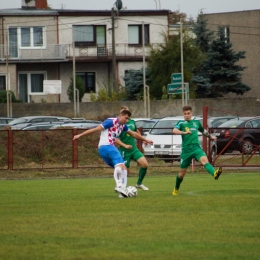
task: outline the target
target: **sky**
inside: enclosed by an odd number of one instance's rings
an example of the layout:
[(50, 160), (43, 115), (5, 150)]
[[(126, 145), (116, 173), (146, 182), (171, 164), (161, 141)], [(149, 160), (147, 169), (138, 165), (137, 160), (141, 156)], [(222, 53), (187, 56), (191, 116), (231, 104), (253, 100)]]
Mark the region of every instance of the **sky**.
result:
[[(127, 7), (128, 10), (144, 10), (151, 9), (149, 10), (158, 9), (167, 9), (172, 11), (176, 11), (178, 10), (183, 13), (186, 13), (188, 17), (193, 16), (191, 17), (196, 18), (201, 9), (205, 13), (213, 13), (228, 12), (250, 10), (260, 9), (260, 0), (122, 0), (123, 4), (123, 7)], [(83, 9), (88, 10), (111, 10), (116, 0), (48, 0), (48, 4), (50, 5), (52, 9), (61, 9), (63, 5), (63, 9), (72, 9), (79, 10)], [(20, 8), (22, 0), (0, 0), (0, 9), (13, 8)]]

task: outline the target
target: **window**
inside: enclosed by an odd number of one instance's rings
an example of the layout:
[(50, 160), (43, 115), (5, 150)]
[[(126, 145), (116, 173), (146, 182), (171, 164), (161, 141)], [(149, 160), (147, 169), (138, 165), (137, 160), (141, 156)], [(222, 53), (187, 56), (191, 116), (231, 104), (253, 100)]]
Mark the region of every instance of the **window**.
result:
[(21, 72), (18, 77), (19, 83), (19, 99), (25, 102), (30, 102), (29, 94), (30, 95), (42, 95), (44, 94), (43, 89), (43, 82), (46, 78), (46, 73), (42, 72), (31, 72), (33, 73), (27, 72)]
[(75, 46), (97, 46), (104, 47), (106, 43), (106, 28), (105, 26), (87, 25), (74, 25), (73, 28), (73, 36), (75, 44)]
[(45, 36), (44, 30), (45, 32), (44, 27), (19, 27), (15, 28), (9, 28), (9, 40), (10, 44), (15, 43), (22, 47), (27, 48), (35, 48), (44, 46), (44, 34)]
[(230, 42), (230, 31), (229, 26), (223, 26), (219, 28), (221, 29), (220, 30), (224, 31), (223, 32), (224, 38), (226, 43), (229, 42)]
[(0, 92), (2, 90), (6, 90), (6, 76), (4, 75), (0, 75)]
[[(128, 28), (128, 44), (133, 45), (141, 45), (143, 44), (142, 39), (142, 25), (129, 25)], [(150, 42), (149, 37), (149, 25), (144, 25), (144, 35), (145, 45), (148, 45)]]
[(21, 48), (25, 48), (29, 49), (36, 48), (40, 48), (45, 47), (45, 36), (46, 32), (45, 31), (45, 27), (35, 26), (37, 27), (10, 27), (8, 31), (9, 31), (9, 53), (12, 58), (17, 58), (18, 56), (18, 49)]
[(96, 92), (96, 85), (95, 81), (96, 75), (95, 77), (95, 72), (77, 72), (76, 75), (82, 79), (84, 85), (85, 91), (85, 93)]

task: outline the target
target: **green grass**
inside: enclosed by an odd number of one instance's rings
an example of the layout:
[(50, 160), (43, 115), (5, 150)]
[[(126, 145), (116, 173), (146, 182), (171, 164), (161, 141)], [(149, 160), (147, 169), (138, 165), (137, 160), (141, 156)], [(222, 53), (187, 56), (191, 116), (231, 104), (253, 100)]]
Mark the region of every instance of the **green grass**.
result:
[[(260, 173), (255, 173), (223, 174), (217, 182), (208, 174), (190, 174), (185, 177), (178, 196), (171, 195), (175, 180), (175, 176), (147, 177), (144, 183), (151, 189), (146, 192), (139, 190), (137, 198), (119, 199), (117, 194), (113, 192), (114, 186), (114, 178), (105, 178), (25, 180), (0, 180), (0, 260), (23, 259), (27, 260), (44, 259), (64, 260), (69, 259), (197, 259), (237, 259), (260, 259)], [(134, 185), (136, 177), (129, 177), (128, 185)]]

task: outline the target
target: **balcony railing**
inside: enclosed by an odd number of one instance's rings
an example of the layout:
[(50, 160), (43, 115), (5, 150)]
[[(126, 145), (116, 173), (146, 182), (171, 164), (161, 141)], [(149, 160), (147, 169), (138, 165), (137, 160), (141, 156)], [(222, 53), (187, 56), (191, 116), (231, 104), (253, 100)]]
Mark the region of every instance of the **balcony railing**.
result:
[[(111, 58), (112, 56), (112, 45), (107, 45), (105, 46), (75, 46), (75, 57), (90, 58), (106, 58), (104, 57)], [(142, 57), (143, 55), (143, 48), (140, 44), (140, 46), (124, 44), (123, 43), (121, 44), (116, 44), (115, 47), (116, 56), (119, 57)], [(69, 57), (73, 57), (73, 45), (71, 44), (67, 44), (66, 47), (66, 56)], [(145, 55), (148, 57), (151, 46), (154, 46), (158, 44), (149, 44), (151, 45), (145, 47)]]
[[(32, 48), (21, 48), (20, 46), (14, 45), (9, 45), (9, 57), (7, 57), (11, 60), (57, 60), (66, 59), (66, 46), (62, 44), (54, 44), (52, 45), (47, 45), (46, 47), (40, 46), (42, 47)], [(0, 60), (3, 60), (2, 61), (6, 59), (6, 46), (2, 45), (0, 45)]]
[[(15, 46), (9, 45), (9, 60), (62, 60), (74, 57), (73, 56), (73, 44), (57, 44), (55, 45), (47, 45), (46, 47), (32, 48), (22, 48), (16, 45)], [(112, 45), (108, 45), (104, 46), (75, 46), (75, 57), (78, 58), (92, 59), (107, 58), (112, 58)], [(115, 49), (116, 55), (117, 57), (134, 58), (139, 58), (143, 57), (143, 48), (142, 46), (123, 44), (116, 44)], [(5, 61), (6, 57), (6, 48), (4, 45), (0, 45), (0, 61)], [(149, 56), (150, 48), (159, 45), (157, 44), (150, 44), (149, 46), (145, 46), (145, 56)]]

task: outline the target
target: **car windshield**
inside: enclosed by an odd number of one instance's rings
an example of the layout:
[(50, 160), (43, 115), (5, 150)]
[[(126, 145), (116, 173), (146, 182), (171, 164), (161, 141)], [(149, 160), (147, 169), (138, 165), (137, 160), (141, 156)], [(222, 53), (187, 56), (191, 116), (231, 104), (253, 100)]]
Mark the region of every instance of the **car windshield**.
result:
[(155, 124), (153, 128), (150, 132), (150, 134), (157, 135), (168, 134), (172, 134), (172, 131), (177, 122), (180, 121), (179, 119), (177, 120), (163, 120), (159, 121)]
[(143, 125), (143, 128), (149, 128), (153, 127), (153, 126), (155, 123), (155, 121), (145, 121)]
[(17, 118), (19, 119), (15, 119), (10, 122), (9, 121), (9, 125), (13, 125), (25, 123), (29, 120), (28, 119), (22, 118)]
[(235, 128), (239, 125), (245, 121), (243, 120), (236, 119), (232, 119), (228, 121), (227, 121), (224, 123), (220, 125), (219, 124), (219, 128), (220, 128), (224, 127)]

